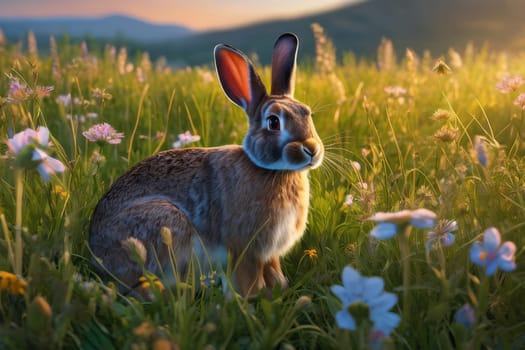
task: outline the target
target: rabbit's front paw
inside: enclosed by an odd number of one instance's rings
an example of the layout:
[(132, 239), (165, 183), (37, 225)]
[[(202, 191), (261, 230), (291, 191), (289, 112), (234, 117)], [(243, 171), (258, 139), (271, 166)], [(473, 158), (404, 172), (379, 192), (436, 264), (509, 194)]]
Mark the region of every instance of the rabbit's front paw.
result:
[(282, 272), (280, 264), (279, 257), (274, 257), (264, 265), (263, 272), (264, 280), (267, 287), (271, 289), (276, 285), (280, 285), (281, 289), (284, 289), (288, 287), (288, 281)]

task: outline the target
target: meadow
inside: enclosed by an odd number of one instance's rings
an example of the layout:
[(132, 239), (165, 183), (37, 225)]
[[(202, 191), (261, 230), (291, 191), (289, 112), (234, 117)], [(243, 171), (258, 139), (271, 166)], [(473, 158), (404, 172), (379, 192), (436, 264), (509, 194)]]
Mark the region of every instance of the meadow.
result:
[[(348, 51), (336, 62), (335, 49), (320, 27), (313, 27), (319, 51), (314, 59), (300, 56), (295, 97), (312, 107), (315, 125), (327, 149), (323, 166), (310, 172), (312, 190), (307, 232), (301, 240), (281, 262), (290, 283), (288, 290), (274, 289), (270, 299), (263, 296), (245, 299), (235, 293), (229, 281), (229, 269), (206, 276), (188, 276), (171, 288), (146, 272), (144, 282), (151, 290), (152, 300), (146, 301), (119, 294), (113, 284), (104, 284), (92, 269), (87, 241), (90, 217), (99, 198), (126, 169), (152, 153), (175, 147), (210, 146), (241, 143), (247, 124), (244, 113), (229, 102), (220, 89), (212, 66), (172, 70), (163, 59), (152, 61), (146, 53), (129, 58), (124, 48), (107, 47), (93, 52), (86, 46), (52, 40), (50, 54), (40, 54), (34, 36), (29, 36), (28, 44), (2, 43), (0, 49), (0, 281), (0, 348), (73, 349), (347, 349), (351, 348), (420, 349), (517, 349), (525, 347), (525, 258), (525, 64), (525, 53), (507, 53), (469, 46), (444, 53), (441, 57), (409, 51), (397, 57), (388, 39), (379, 44), (377, 59), (358, 58)], [(97, 139), (93, 127), (104, 122), (111, 138)], [(266, 83), (270, 78), (270, 69), (253, 58)]]

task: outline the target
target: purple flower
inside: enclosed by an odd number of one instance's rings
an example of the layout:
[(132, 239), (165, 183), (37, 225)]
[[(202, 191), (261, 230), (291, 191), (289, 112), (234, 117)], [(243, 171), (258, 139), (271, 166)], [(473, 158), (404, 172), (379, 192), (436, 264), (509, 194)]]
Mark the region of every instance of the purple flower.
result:
[(429, 228), (434, 226), (436, 217), (436, 214), (428, 209), (421, 208), (414, 210), (403, 210), (398, 212), (392, 213), (378, 212), (367, 220), (377, 222), (379, 224), (373, 228), (370, 234), (371, 236), (381, 240), (389, 239), (395, 236), (397, 232), (398, 225), (404, 225), (409, 224), (417, 228)]
[(101, 145), (103, 145), (107, 143), (112, 144), (119, 144), (124, 136), (124, 134), (116, 131), (110, 124), (106, 123), (103, 123), (94, 125), (88, 130), (83, 132), (82, 135), (91, 142), (95, 142)]
[(368, 307), (368, 314), (370, 319), (373, 323), (372, 333), (388, 336), (400, 323), (400, 315), (389, 311), (397, 302), (397, 296), (392, 293), (384, 292), (384, 280), (379, 277), (364, 277), (352, 267), (347, 266), (343, 269), (342, 276), (343, 285), (334, 285), (331, 289), (333, 293), (337, 295), (342, 302), (342, 310), (338, 311), (336, 315), (336, 322), (340, 328), (345, 329), (356, 330), (357, 326), (355, 316), (350, 313), (349, 307), (355, 304), (361, 303)]
[(429, 250), (431, 249), (432, 245), (438, 242), (442, 244), (447, 247), (453, 244), (455, 240), (455, 236), (450, 232), (458, 230), (458, 227), (456, 221), (440, 220), (437, 224), (433, 229), (429, 231), (427, 235), (428, 239), (426, 243), (426, 249)]
[(40, 174), (43, 179), (47, 182), (50, 180), (50, 176), (64, 171), (65, 167), (63, 163), (56, 159), (49, 156), (45, 152), (40, 149), (36, 148), (33, 153), (32, 160), (38, 162), (37, 170)]
[(12, 78), (10, 81), (9, 91), (8, 94), (7, 101), (11, 103), (19, 103), (25, 100), (30, 97), (31, 93), (31, 89), (24, 83), (20, 82), (17, 78)]
[(176, 148), (180, 148), (189, 144), (195, 142), (199, 141), (202, 138), (198, 135), (192, 135), (189, 131), (185, 131), (187, 132), (178, 135), (178, 141), (173, 142), (173, 147)]
[(454, 321), (462, 325), (467, 329), (471, 329), (474, 325), (476, 319), (475, 318), (475, 311), (472, 306), (468, 303), (466, 303), (458, 310), (454, 316)]
[(65, 165), (58, 160), (49, 156), (45, 151), (49, 145), (49, 130), (45, 127), (39, 127), (36, 131), (32, 129), (27, 129), (14, 135), (13, 137), (8, 139), (7, 144), (9, 151), (15, 159), (15, 163), (18, 168), (27, 169), (36, 168), (42, 177), (46, 182), (50, 180), (50, 176), (65, 170)]
[(488, 163), (488, 155), (486, 143), (484, 139), (481, 136), (477, 135), (474, 138), (474, 151), (477, 159), (480, 165), (484, 167), (486, 167)]
[(71, 94), (66, 94), (68, 95), (61, 95), (57, 96), (56, 101), (57, 103), (62, 105), (67, 108), (68, 107), (72, 104), (72, 99)]
[(483, 243), (479, 242), (475, 242), (471, 248), (470, 253), (470, 258), (474, 264), (485, 268), (485, 272), (487, 276), (491, 276), (496, 272), (498, 268), (507, 272), (515, 270), (516, 266), (514, 254), (516, 250), (516, 245), (510, 241), (505, 242), (501, 245), (501, 236), (499, 232), (496, 228), (492, 227), (484, 231)]

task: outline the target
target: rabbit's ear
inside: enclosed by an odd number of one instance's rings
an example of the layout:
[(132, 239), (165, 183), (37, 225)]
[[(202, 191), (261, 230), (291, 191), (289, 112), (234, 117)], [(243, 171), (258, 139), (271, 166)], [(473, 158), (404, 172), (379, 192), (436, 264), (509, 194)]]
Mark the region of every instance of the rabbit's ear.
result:
[(228, 45), (220, 44), (215, 47), (214, 53), (216, 69), (222, 88), (229, 99), (234, 103), (242, 108), (247, 112), (253, 111), (256, 106), (262, 97), (266, 95), (266, 90), (260, 78), (256, 73), (252, 65), (243, 53)]
[(274, 46), (272, 60), (272, 78), (271, 95), (283, 95), (293, 97), (295, 82), (296, 61), (298, 48), (298, 38), (293, 33), (285, 33), (278, 38)]

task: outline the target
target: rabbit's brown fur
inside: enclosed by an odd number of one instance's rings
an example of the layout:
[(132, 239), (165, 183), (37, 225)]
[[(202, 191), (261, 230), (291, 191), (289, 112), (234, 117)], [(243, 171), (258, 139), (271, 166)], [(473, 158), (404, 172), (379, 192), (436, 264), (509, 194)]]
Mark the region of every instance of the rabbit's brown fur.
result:
[[(235, 266), (235, 280), (241, 293), (247, 296), (265, 287), (271, 288), (278, 283), (285, 288), (287, 281), (281, 270), (279, 258), (289, 251), (305, 230), (309, 201), (308, 169), (319, 165), (323, 155), (323, 146), (314, 128), (309, 108), (292, 97), (295, 62), (296, 44), (296, 37), (286, 33), (276, 42), (273, 69), (284, 77), (274, 76), (271, 95), (267, 95), (264, 87), (247, 59), (235, 49), (225, 46), (216, 49), (218, 72), (225, 92), (232, 101), (245, 109), (249, 118), (249, 128), (242, 147), (236, 145), (211, 148), (197, 148), (170, 150), (156, 154), (140, 162), (117, 180), (99, 202), (93, 214), (89, 242), (92, 250), (108, 271), (129, 286), (134, 285), (143, 272), (136, 259), (143, 260), (145, 268), (155, 273), (168, 270), (171, 263), (167, 246), (162, 241), (160, 231), (163, 226), (172, 231), (172, 244), (178, 269), (184, 273), (197, 244), (205, 250), (225, 249), (230, 253)], [(270, 129), (269, 118), (279, 118), (273, 121), (279, 129)]]

